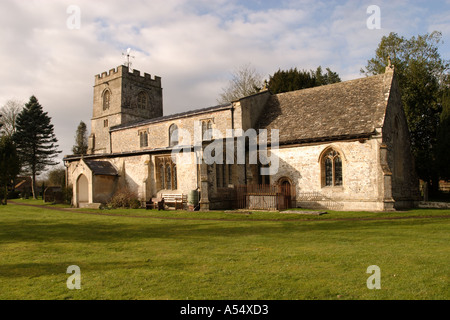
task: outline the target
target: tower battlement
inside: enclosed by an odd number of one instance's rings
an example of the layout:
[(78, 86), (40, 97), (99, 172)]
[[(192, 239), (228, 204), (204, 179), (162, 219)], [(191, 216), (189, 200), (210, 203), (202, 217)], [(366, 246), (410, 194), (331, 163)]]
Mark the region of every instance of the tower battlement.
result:
[(126, 77), (129, 79), (144, 80), (147, 82), (152, 81), (154, 86), (161, 87), (161, 77), (157, 76), (152, 77), (150, 74), (146, 73), (141, 74), (140, 70), (133, 70), (133, 72), (129, 72), (129, 67), (122, 65), (115, 68), (109, 70), (109, 72), (103, 72), (95, 76), (95, 85), (120, 77)]

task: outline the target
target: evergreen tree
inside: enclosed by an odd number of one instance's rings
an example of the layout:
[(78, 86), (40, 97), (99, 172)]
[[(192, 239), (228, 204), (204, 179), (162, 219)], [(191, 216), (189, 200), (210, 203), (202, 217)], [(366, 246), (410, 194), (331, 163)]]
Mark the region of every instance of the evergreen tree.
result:
[(450, 115), (450, 88), (446, 87), (443, 91), (442, 100), (442, 112), (440, 117), (440, 121), (437, 138), (437, 164), (440, 169), (440, 179), (450, 180)]
[(423, 180), (431, 183), (433, 191), (437, 191), (438, 182), (441, 169), (437, 162), (438, 138), (437, 132), (441, 118), (442, 105), (439, 103), (442, 91), (442, 81), (449, 69), (449, 63), (441, 58), (438, 48), (442, 37), (440, 32), (435, 31), (429, 34), (421, 35), (408, 39), (398, 36), (395, 32), (383, 37), (375, 53), (375, 57), (369, 60), (367, 66), (361, 72), (370, 75), (384, 73), (389, 58), (394, 66), (400, 88), (402, 101), (406, 116), (410, 133), (412, 151), (415, 161), (418, 175)]
[(75, 144), (73, 147), (72, 151), (74, 155), (84, 155), (87, 153), (88, 147), (88, 142), (87, 129), (86, 124), (82, 121), (81, 121), (77, 128), (76, 134), (75, 137)]
[(326, 73), (323, 73), (322, 67), (320, 65), (315, 71), (299, 70), (296, 68), (292, 68), (288, 70), (279, 70), (272, 75), (269, 80), (269, 90), (274, 94), (275, 94), (309, 88), (340, 82), (341, 80), (338, 74), (329, 68), (326, 68)]
[(57, 150), (58, 146), (53, 126), (47, 112), (44, 112), (36, 97), (32, 96), (21, 112), (18, 116), (16, 122), (16, 131), (13, 136), (15, 141), (19, 158), (26, 173), (30, 174), (32, 181), (32, 188), (33, 198), (36, 198), (36, 177), (46, 169), (46, 167), (59, 164), (53, 160), (61, 151)]
[(0, 137), (0, 195), (3, 195), (0, 199), (0, 203), (6, 205), (7, 203), (8, 191), (8, 187), (20, 171), (20, 167), (19, 160), (16, 150), (16, 148), (11, 137), (6, 135)]

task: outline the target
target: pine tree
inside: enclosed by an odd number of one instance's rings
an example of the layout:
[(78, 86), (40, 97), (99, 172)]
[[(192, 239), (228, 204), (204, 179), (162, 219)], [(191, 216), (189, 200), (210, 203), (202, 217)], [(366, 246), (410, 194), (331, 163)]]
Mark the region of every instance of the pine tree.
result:
[(84, 155), (87, 153), (88, 147), (88, 142), (87, 129), (86, 124), (82, 121), (81, 121), (77, 128), (76, 134), (75, 137), (75, 144), (73, 147), (72, 151), (74, 155)]
[(57, 150), (58, 146), (53, 126), (47, 112), (44, 112), (36, 97), (32, 96), (21, 112), (18, 116), (16, 121), (16, 131), (13, 136), (17, 148), (17, 152), (22, 165), (22, 169), (31, 176), (32, 182), (32, 188), (33, 198), (36, 198), (36, 177), (46, 169), (46, 167), (58, 164), (54, 159), (61, 151)]

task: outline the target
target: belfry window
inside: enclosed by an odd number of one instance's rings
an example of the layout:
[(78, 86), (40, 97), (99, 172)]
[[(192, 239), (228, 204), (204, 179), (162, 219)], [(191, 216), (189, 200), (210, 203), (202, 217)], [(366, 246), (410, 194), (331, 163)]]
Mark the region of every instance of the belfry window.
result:
[(322, 165), (322, 186), (342, 186), (343, 184), (342, 161), (341, 156), (338, 152), (333, 149), (329, 149), (331, 150), (326, 151), (321, 161)]
[(103, 95), (103, 109), (104, 111), (108, 110), (110, 106), (111, 92), (108, 90), (106, 90)]
[(147, 94), (145, 92), (141, 92), (138, 94), (137, 105), (139, 109), (146, 109), (147, 107), (148, 101)]

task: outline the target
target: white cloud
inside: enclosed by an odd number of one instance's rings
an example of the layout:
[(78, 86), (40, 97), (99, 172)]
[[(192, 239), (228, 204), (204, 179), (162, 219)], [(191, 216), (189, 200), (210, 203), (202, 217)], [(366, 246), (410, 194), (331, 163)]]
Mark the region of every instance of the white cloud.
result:
[[(105, 1), (69, 0), (13, 1), (0, 2), (0, 58), (3, 62), (0, 71), (0, 105), (13, 98), (26, 100), (34, 93), (53, 119), (57, 136), (64, 154), (70, 154), (76, 128), (81, 119), (89, 125), (92, 112), (92, 87), (95, 75), (124, 63), (123, 52), (129, 47), (133, 48), (133, 67), (151, 74), (161, 76), (164, 90), (164, 113), (168, 114), (213, 105), (234, 68), (249, 62), (267, 77), (280, 68), (285, 69), (293, 67), (311, 69), (321, 65), (339, 73), (343, 79), (358, 77), (360, 69), (373, 54), (382, 36), (394, 30), (400, 34), (416, 31), (423, 33), (434, 27), (441, 27), (443, 32), (449, 32), (445, 12), (428, 21), (420, 15), (425, 4), (411, 4), (406, 1), (378, 1), (382, 13), (382, 30), (368, 30), (366, 26), (366, 9), (369, 4), (364, 1), (335, 2), (304, 0), (268, 1), (215, 1), (201, 0)], [(81, 12), (81, 29), (69, 30), (66, 25), (68, 5), (79, 5)]]

